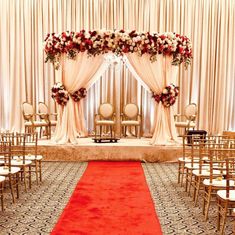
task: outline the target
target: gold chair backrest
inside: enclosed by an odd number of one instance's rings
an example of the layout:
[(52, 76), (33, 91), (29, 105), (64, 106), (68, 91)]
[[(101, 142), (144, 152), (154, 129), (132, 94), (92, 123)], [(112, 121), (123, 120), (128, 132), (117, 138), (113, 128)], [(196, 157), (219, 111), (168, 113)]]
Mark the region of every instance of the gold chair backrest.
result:
[(125, 116), (129, 119), (136, 119), (137, 116), (139, 111), (138, 108), (138, 106), (137, 105), (133, 103), (128, 103), (130, 104), (126, 104), (123, 109), (123, 112)]
[(113, 116), (114, 112), (114, 108), (112, 104), (108, 103), (102, 103), (99, 107), (99, 114), (100, 114), (102, 118), (107, 119), (111, 118)]

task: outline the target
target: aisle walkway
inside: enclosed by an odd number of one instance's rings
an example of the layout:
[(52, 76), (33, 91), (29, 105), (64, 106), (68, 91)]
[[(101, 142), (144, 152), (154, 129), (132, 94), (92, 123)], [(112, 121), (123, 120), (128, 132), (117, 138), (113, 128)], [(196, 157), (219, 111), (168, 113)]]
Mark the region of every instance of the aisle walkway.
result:
[(78, 184), (70, 200), (51, 234), (56, 235), (83, 234), (96, 235), (102, 235), (106, 234), (119, 235), (161, 235), (161, 228), (155, 212), (154, 207), (140, 162), (90, 162), (87, 169)]

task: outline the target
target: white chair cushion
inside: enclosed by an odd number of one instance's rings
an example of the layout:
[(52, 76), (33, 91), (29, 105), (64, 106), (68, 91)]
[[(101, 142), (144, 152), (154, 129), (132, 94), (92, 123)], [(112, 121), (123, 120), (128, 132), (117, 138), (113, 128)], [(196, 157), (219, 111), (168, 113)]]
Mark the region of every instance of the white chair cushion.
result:
[[(43, 156), (41, 155), (36, 155), (38, 156), (32, 155), (25, 155), (25, 159), (28, 160), (32, 161), (37, 160), (42, 160), (43, 158)], [(16, 159), (14, 160), (18, 159), (18, 156), (14, 156), (13, 159)], [(23, 156), (20, 156), (21, 159), (23, 159)]]
[[(30, 160), (25, 160), (25, 164), (23, 164), (23, 162), (22, 158), (14, 157), (13, 161), (12, 159), (11, 161), (11, 165), (14, 166), (19, 166), (28, 165), (32, 164), (32, 161)], [(0, 164), (4, 164), (4, 160), (0, 160)]]
[(98, 125), (113, 125), (116, 123), (114, 121), (110, 120), (97, 120), (96, 123)]
[(217, 190), (217, 195), (221, 198), (225, 200), (228, 199), (231, 201), (235, 201), (235, 190), (230, 190), (229, 193), (229, 198), (226, 197), (226, 190), (219, 190), (218, 192)]
[(9, 172), (9, 167), (5, 168), (6, 167), (2, 166), (0, 168), (0, 175), (1, 175), (5, 176), (9, 174), (9, 173), (14, 174), (18, 172), (20, 172), (20, 168), (18, 167), (11, 167), (11, 172)]
[[(226, 187), (226, 180), (224, 179), (221, 180), (215, 179), (212, 180), (212, 182), (211, 184), (209, 179), (204, 179), (203, 184), (207, 186), (211, 186), (210, 185), (217, 187)], [(230, 186), (234, 186), (234, 182), (235, 184), (234, 180), (230, 180), (229, 182)]]
[(135, 120), (125, 120), (127, 121), (123, 121), (122, 120), (121, 125), (140, 125), (140, 122)]
[(16, 159), (18, 160), (12, 160), (11, 163), (12, 166), (20, 166), (33, 164), (31, 163), (33, 162), (29, 160), (25, 160), (25, 163), (22, 162), (24, 161), (20, 158)]
[[(199, 169), (199, 164), (197, 160), (195, 163), (194, 161), (192, 166), (191, 163), (187, 163), (185, 164), (185, 168), (192, 169)], [(202, 169), (209, 169), (209, 165), (202, 165)]]
[[(187, 163), (191, 163), (191, 158), (186, 157), (184, 160), (183, 157), (179, 157), (181, 158), (178, 158), (178, 161)], [(199, 159), (195, 159), (192, 161), (196, 162), (199, 162)]]
[(5, 181), (5, 177), (4, 176), (0, 176), (0, 183), (4, 181)]
[[(197, 176), (210, 176), (210, 172), (209, 168), (207, 169), (202, 169), (201, 173), (199, 173), (199, 169), (193, 170), (193, 174)], [(213, 170), (212, 174), (215, 175), (219, 175), (217, 176), (221, 175), (221, 174), (219, 170)]]
[[(188, 127), (189, 121), (184, 121), (186, 122), (175, 122), (175, 126), (178, 127)], [(194, 122), (190, 122), (190, 127), (195, 127), (195, 123)]]
[[(38, 127), (43, 126), (47, 126), (48, 124), (44, 121), (34, 121), (34, 123), (33, 121), (34, 125)], [(32, 123), (29, 121), (27, 121), (23, 124), (25, 124), (25, 126), (32, 126)]]

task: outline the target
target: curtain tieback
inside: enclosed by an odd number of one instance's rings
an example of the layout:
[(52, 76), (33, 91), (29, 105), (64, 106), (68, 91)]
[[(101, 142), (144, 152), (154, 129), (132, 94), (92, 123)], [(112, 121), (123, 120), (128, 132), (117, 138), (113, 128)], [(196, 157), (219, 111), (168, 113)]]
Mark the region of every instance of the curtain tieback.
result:
[(173, 105), (176, 101), (176, 97), (178, 96), (179, 92), (179, 87), (173, 84), (169, 84), (171, 85), (166, 86), (160, 94), (158, 92), (158, 94), (152, 91), (152, 96), (157, 103), (162, 102), (163, 106), (165, 107), (169, 107)]
[(74, 102), (79, 102), (81, 99), (86, 97), (87, 93), (87, 92), (86, 88), (83, 88), (83, 87), (76, 91), (72, 93), (70, 93), (68, 92), (63, 84), (58, 82), (59, 83), (54, 84), (51, 90), (52, 92), (52, 98), (60, 105), (65, 106), (70, 98), (70, 97), (72, 98)]

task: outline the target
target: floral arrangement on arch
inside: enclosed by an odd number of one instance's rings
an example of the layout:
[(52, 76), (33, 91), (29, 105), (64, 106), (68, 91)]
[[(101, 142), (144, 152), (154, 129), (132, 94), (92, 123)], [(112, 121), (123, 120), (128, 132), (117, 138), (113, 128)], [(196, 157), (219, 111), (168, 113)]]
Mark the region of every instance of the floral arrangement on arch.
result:
[(146, 53), (150, 55), (150, 60), (153, 62), (157, 60), (157, 55), (160, 54), (173, 56), (172, 65), (178, 65), (184, 62), (186, 69), (191, 62), (192, 56), (192, 47), (190, 39), (185, 36), (170, 32), (161, 34), (159, 33), (140, 33), (135, 30), (131, 31), (117, 30), (97, 30), (86, 32), (84, 29), (79, 32), (73, 32), (67, 31), (59, 34), (53, 33), (47, 35), (44, 41), (45, 41), (44, 50), (46, 54), (46, 58), (45, 62), (52, 62), (57, 70), (60, 64), (60, 59), (62, 54), (66, 54), (68, 58), (73, 59), (80, 52), (87, 52), (89, 56), (93, 56), (105, 53), (112, 52), (117, 55), (121, 55), (125, 53), (136, 53), (141, 56)]
[(157, 94), (153, 92), (152, 98), (153, 97), (157, 103), (162, 102), (163, 106), (165, 107), (169, 107), (175, 104), (176, 100), (177, 95), (178, 97), (179, 91), (179, 87), (174, 85), (175, 84), (171, 84), (167, 86), (166, 86), (162, 92), (163, 93)]
[(76, 102), (79, 102), (81, 99), (86, 97), (87, 92), (85, 88), (81, 88), (77, 91), (71, 94), (66, 90), (64, 85), (63, 84), (58, 82), (59, 83), (54, 84), (52, 88), (51, 87), (52, 94), (52, 98), (60, 105), (65, 106), (67, 103), (70, 97)]

